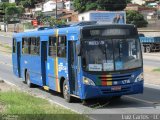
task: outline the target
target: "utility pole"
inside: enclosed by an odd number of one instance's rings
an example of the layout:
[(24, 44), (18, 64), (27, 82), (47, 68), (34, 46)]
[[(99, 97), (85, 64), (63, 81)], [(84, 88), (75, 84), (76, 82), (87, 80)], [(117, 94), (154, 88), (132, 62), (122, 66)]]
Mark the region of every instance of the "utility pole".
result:
[(57, 0), (55, 1), (56, 3), (55, 14), (55, 18), (57, 21)]

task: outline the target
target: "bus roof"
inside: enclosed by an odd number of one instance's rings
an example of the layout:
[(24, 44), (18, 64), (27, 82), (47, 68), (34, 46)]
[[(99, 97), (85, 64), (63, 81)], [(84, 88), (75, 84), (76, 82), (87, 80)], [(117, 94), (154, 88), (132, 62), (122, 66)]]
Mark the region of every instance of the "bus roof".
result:
[(53, 35), (55, 31), (56, 30), (58, 29), (59, 30), (59, 34), (68, 34), (66, 33), (80, 34), (80, 29), (90, 28), (99, 27), (119, 26), (130, 27), (128, 26), (132, 27), (130, 26), (134, 27), (134, 25), (128, 24), (96, 24), (90, 25), (92, 24), (86, 25), (84, 25), (84, 26), (80, 24), (79, 25), (75, 26), (77, 25), (73, 25), (61, 28), (56, 28), (44, 30), (39, 30), (38, 32), (38, 30), (26, 32), (19, 33), (15, 33), (13, 36), (14, 38), (29, 37), (33, 37), (44, 36), (48, 35), (49, 36)]

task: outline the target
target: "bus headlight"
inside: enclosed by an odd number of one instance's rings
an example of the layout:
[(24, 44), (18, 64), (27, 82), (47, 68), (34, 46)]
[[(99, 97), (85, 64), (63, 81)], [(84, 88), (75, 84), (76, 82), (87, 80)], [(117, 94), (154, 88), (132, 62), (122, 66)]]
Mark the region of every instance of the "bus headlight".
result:
[(83, 78), (83, 84), (95, 86), (95, 84), (91, 79), (84, 77)]
[(144, 80), (143, 73), (142, 73), (140, 74), (139, 74), (135, 80), (135, 82), (139, 82)]

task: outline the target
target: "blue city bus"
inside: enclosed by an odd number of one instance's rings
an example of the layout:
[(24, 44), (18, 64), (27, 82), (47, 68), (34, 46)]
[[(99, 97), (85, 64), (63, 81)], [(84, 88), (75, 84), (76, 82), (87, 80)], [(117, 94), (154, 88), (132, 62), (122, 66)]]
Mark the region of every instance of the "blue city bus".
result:
[(18, 33), (14, 34), (13, 39), (13, 52), (12, 56), (13, 66), (13, 71), (16, 76), (23, 78), (29, 87), (31, 87), (36, 84), (36, 85), (41, 86), (46, 90), (51, 90), (63, 93), (64, 97), (67, 102), (71, 102), (72, 98), (75, 97), (85, 100), (95, 98), (102, 98), (119, 97), (123, 95), (127, 95), (134, 94), (143, 93), (143, 63), (140, 43), (138, 35), (137, 29), (134, 25), (120, 24), (116, 24), (100, 25), (95, 23), (89, 24), (81, 22), (81, 23), (63, 27), (44, 30), (39, 30), (30, 32)]

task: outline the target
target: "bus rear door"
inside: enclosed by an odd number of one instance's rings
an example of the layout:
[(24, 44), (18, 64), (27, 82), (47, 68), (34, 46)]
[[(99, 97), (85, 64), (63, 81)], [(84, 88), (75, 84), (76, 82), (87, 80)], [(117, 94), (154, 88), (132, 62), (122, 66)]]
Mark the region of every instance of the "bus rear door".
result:
[(13, 67), (13, 71), (16, 76), (21, 77), (21, 42), (18, 42), (18, 39), (20, 38), (13, 38), (12, 49), (12, 59)]
[(68, 62), (69, 68), (68, 66), (69, 71), (68, 69), (69, 74), (69, 78), (70, 92), (72, 94), (78, 95), (79, 94), (78, 91), (78, 83), (77, 68), (77, 64), (76, 49), (76, 41), (69, 41), (68, 44)]
[(21, 77), (21, 42), (17, 42), (17, 64), (18, 76)]
[(44, 89), (48, 90), (49, 89), (48, 85), (49, 87), (48, 83), (47, 78), (46, 74), (47, 76), (47, 49), (48, 41), (47, 43), (48, 39), (48, 36), (41, 36), (40, 40), (41, 38), (41, 67), (42, 81), (42, 87), (43, 85)]

